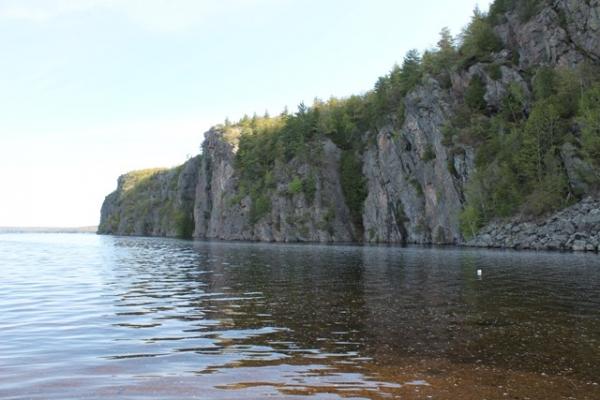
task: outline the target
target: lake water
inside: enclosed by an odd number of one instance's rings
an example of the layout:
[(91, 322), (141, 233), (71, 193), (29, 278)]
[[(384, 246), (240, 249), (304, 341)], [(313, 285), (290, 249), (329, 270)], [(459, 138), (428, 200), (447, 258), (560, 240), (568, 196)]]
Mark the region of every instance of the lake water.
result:
[(0, 234), (0, 399), (153, 399), (262, 399), (266, 398), (363, 399), (600, 399), (600, 255), (593, 254), (544, 253), (443, 248), (300, 245), (180, 241), (171, 239), (106, 237), (87, 234)]

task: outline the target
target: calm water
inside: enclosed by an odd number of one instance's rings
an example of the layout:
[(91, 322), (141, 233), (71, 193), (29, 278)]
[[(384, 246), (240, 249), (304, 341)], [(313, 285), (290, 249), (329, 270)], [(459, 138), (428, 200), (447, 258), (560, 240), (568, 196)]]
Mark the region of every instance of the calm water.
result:
[[(70, 234), (0, 234), (0, 399), (59, 399), (72, 398), (141, 399), (336, 398), (473, 399), (600, 398), (600, 255), (444, 249), (191, 242), (161, 239), (104, 237)], [(483, 269), (482, 279), (477, 278), (476, 269)]]

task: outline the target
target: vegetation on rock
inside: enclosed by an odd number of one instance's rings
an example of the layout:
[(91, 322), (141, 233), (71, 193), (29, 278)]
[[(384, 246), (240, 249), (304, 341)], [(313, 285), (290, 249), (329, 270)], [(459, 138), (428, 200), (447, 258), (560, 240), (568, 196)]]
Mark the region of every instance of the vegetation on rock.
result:
[[(377, 80), (371, 91), (346, 98), (315, 99), (311, 105), (300, 104), (294, 113), (286, 111), (276, 116), (247, 116), (234, 123), (227, 121), (220, 126), (224, 140), (235, 145), (235, 192), (226, 196), (229, 205), (249, 203), (248, 222), (253, 226), (267, 219), (277, 196), (331, 208), (330, 199), (322, 198), (323, 178), (320, 174), (325, 144), (333, 142), (339, 150), (338, 178), (354, 230), (363, 234), (364, 204), (369, 193), (365, 157), (377, 146), (383, 132), (389, 132), (399, 149), (402, 142), (406, 152), (416, 151), (421, 164), (433, 170), (446, 167), (460, 192), (460, 225), (465, 238), (475, 235), (481, 227), (495, 219), (518, 215), (541, 216), (567, 206), (600, 188), (600, 72), (596, 59), (584, 56), (576, 65), (560, 66), (555, 62), (523, 67), (520, 49), (500, 34), (503, 24), (531, 21), (549, 2), (544, 0), (495, 0), (487, 14), (476, 9), (469, 24), (456, 39), (446, 27), (442, 30), (436, 48), (421, 52), (410, 50), (401, 63)], [(145, 171), (123, 177), (119, 204), (130, 211), (112, 215), (103, 224), (122, 229), (134, 223), (120, 220), (126, 214), (133, 222), (150, 209), (158, 207), (167, 219), (173, 219), (179, 236), (190, 236), (193, 229), (193, 216), (189, 210), (182, 211), (172, 203), (157, 204), (153, 192), (165, 171)], [(414, 95), (429, 81), (449, 98), (441, 120), (443, 138), (415, 144), (410, 142), (411, 116), (414, 125)], [(439, 187), (424, 191), (424, 178), (408, 174), (406, 180), (420, 202), (435, 194), (435, 201), (443, 201), (444, 191)], [(408, 218), (399, 198), (387, 200), (394, 208), (404, 236), (404, 224), (415, 223), (424, 231), (424, 216)], [(333, 211), (314, 225), (332, 227)], [(277, 220), (274, 227), (280, 227), (281, 219), (306, 222), (302, 217), (289, 215)], [(430, 231), (443, 232), (443, 227), (429, 226)], [(416, 206), (407, 208), (410, 213), (421, 209)]]

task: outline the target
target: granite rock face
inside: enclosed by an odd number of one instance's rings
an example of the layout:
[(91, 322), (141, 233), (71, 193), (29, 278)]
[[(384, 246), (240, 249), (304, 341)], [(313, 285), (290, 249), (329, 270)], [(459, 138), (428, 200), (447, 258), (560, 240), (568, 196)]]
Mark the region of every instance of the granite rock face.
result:
[[(585, 62), (600, 63), (600, 0), (552, 0), (525, 22), (516, 11), (508, 12), (494, 28), (505, 48), (487, 58), (450, 72), (448, 82), (441, 82), (427, 75), (404, 97), (404, 118), (363, 134), (365, 146), (360, 155), (367, 194), (359, 224), (352, 216), (343, 193), (340, 173), (342, 152), (330, 139), (321, 139), (312, 145), (310, 160), (294, 159), (276, 164), (272, 171), (272, 186), (261, 213), (256, 213), (258, 206), (249, 195), (240, 194), (240, 172), (236, 166), (237, 141), (219, 127), (212, 128), (205, 135), (201, 155), (175, 169), (156, 171), (142, 179), (134, 173), (120, 177), (117, 190), (107, 197), (102, 207), (99, 233), (165, 236), (191, 236), (204, 239), (273, 241), (355, 242), (465, 244), (459, 225), (459, 217), (465, 202), (465, 188), (475, 170), (474, 149), (465, 144), (448, 143), (443, 129), (462, 104), (466, 92), (475, 77), (484, 85), (486, 112), (492, 113), (499, 110), (505, 97), (511, 90), (520, 92), (526, 109), (531, 103), (531, 68), (542, 65), (572, 68)], [(549, 249), (597, 250), (599, 221), (598, 200), (587, 199), (542, 221), (515, 220), (492, 223), (466, 244), (475, 246)], [(579, 156), (577, 148), (567, 144), (558, 149), (571, 192), (577, 196), (591, 192), (590, 179), (600, 181), (596, 171)], [(311, 192), (290, 190), (290, 183), (295, 179), (315, 184)]]
[(600, 1), (596, 0), (585, 1), (579, 0), (556, 0), (551, 1), (530, 19), (524, 23), (516, 11), (506, 15), (506, 22), (495, 28), (506, 45), (518, 54), (519, 66), (522, 70), (533, 66), (546, 65), (558, 65), (572, 68), (587, 59), (597, 62), (600, 61)]
[[(277, 165), (273, 172), (275, 195), (270, 197), (269, 211), (256, 221), (252, 221), (251, 211), (252, 203), (250, 196), (240, 197), (237, 192), (238, 177), (235, 170), (235, 144), (225, 140), (223, 131), (215, 128), (206, 133), (203, 148), (203, 157), (196, 194), (196, 201), (194, 210), (196, 225), (194, 237), (198, 238), (289, 242), (306, 241), (329, 242), (351, 242), (359, 239), (351, 222), (349, 212), (343, 197), (339, 176), (340, 150), (329, 140), (323, 141), (316, 154), (317, 164), (312, 166), (292, 159), (287, 165)], [(312, 199), (308, 198), (305, 193), (290, 193), (287, 184), (296, 177), (304, 179), (311, 177), (315, 184), (315, 192)]]
[(193, 219), (192, 211), (195, 200), (195, 193), (198, 177), (198, 167), (201, 159), (198, 155), (175, 169), (158, 169), (139, 171), (134, 171), (119, 177), (117, 189), (106, 197), (102, 205), (100, 222), (97, 233), (108, 234), (148, 236), (189, 236)]
[[(389, 125), (378, 132), (375, 143), (365, 152), (363, 171), (368, 181), (368, 196), (365, 202), (363, 220), (366, 242), (411, 243), (457, 243), (461, 241), (458, 219), (462, 202), (462, 185), (466, 180), (472, 167), (472, 151), (468, 149), (452, 154), (442, 143), (443, 136), (441, 130), (451, 110), (448, 92), (441, 89), (437, 81), (429, 79), (405, 98), (405, 122), (397, 132)], [(452, 169), (448, 168), (449, 164), (454, 165)]]

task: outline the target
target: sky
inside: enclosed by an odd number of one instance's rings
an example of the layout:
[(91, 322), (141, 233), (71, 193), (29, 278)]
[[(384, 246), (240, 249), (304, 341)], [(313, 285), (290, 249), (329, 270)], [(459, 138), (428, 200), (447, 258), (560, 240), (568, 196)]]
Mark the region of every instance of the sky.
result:
[(293, 111), (302, 100), (310, 105), (315, 97), (324, 99), (364, 93), (412, 48), (423, 50), (435, 46), (441, 28), (447, 26), (456, 36), (468, 22), (476, 5), (487, 11), (489, 0), (424, 0), (420, 2), (395, 0), (0, 0), (0, 226), (85, 226), (98, 224), (103, 197), (115, 189), (118, 176), (133, 169), (174, 166), (199, 153), (204, 131), (227, 118), (234, 121), (246, 114), (280, 113), (286, 106)]

